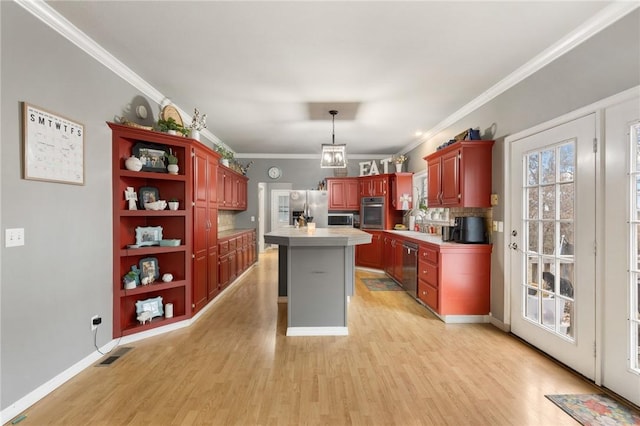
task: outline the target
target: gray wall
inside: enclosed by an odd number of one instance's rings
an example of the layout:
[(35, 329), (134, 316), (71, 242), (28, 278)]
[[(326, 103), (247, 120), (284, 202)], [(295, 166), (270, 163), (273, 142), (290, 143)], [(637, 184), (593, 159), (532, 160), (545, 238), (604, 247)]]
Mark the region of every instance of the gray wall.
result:
[[(485, 139), (496, 139), (493, 151), (493, 191), (503, 200), (503, 157), (505, 137), (567, 113), (640, 84), (640, 11), (635, 11), (523, 81), (410, 152), (410, 170), (424, 170), (425, 164), (422, 158), (434, 151), (436, 147), (465, 129), (480, 127)], [(505, 233), (493, 233), (491, 313), (499, 320), (504, 319), (504, 267)], [(501, 204), (493, 208), (493, 220), (503, 221), (508, 207)]]
[[(97, 314), (103, 318), (97, 341), (99, 347), (111, 341), (112, 307), (112, 290), (111, 133), (105, 122), (113, 120), (139, 92), (12, 2), (1, 2), (1, 131), (2, 157), (1, 204), (2, 228), (24, 227), (26, 246), (1, 249), (1, 326), (0, 403), (2, 410), (95, 351), (89, 318)], [(85, 185), (81, 186), (26, 180), (22, 179), (21, 105), (25, 101), (80, 122), (85, 125)]]

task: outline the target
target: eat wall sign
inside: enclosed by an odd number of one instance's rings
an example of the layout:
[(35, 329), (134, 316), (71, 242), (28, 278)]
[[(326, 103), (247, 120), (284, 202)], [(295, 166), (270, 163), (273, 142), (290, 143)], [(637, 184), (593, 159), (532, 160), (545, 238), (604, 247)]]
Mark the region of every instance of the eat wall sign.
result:
[[(370, 160), (372, 161), (359, 162), (359, 176), (377, 175), (381, 173), (379, 170), (376, 160)], [(382, 173), (386, 174), (389, 173), (389, 164), (392, 163), (392, 157), (379, 160), (382, 169)]]

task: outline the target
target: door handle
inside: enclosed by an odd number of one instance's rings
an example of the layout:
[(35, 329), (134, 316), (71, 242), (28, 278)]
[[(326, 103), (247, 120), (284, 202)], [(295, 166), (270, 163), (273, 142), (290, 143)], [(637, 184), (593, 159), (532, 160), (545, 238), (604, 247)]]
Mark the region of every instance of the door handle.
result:
[(511, 243), (509, 246), (509, 248), (514, 249), (512, 250), (517, 250), (518, 248), (518, 247), (517, 243), (513, 242), (515, 243)]

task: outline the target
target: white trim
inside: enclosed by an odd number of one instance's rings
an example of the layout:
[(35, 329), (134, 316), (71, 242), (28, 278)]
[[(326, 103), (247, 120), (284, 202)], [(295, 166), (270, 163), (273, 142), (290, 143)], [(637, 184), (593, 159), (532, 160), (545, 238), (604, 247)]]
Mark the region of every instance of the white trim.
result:
[(503, 322), (496, 318), (490, 313), (489, 316), (489, 320), (488, 322), (492, 325), (504, 332), (510, 332), (510, 325)]
[[(4, 409), (0, 413), (0, 424), (5, 424), (56, 389), (88, 367), (96, 363), (99, 359), (104, 356), (97, 351), (95, 351), (90, 354), (78, 362), (38, 387)], [(113, 347), (109, 348), (115, 341), (111, 341), (99, 350), (104, 353), (110, 351)]]
[(614, 2), (606, 7), (586, 21), (579, 27), (546, 49), (474, 99), (427, 131), (417, 140), (406, 146), (401, 152), (406, 153), (416, 148), (438, 134), (525, 79), (568, 52), (620, 19), (640, 7), (640, 3), (628, 1)]
[(344, 336), (348, 335), (348, 327), (288, 327), (287, 329), (286, 336)]

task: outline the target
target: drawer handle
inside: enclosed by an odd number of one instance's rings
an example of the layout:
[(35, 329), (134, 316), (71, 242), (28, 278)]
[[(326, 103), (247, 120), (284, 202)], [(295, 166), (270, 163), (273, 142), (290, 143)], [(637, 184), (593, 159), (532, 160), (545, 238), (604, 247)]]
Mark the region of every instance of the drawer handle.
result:
[(423, 295), (427, 295), (427, 291), (425, 290), (421, 293), (423, 293)]
[(423, 274), (427, 274), (428, 272), (428, 270), (423, 270)]

